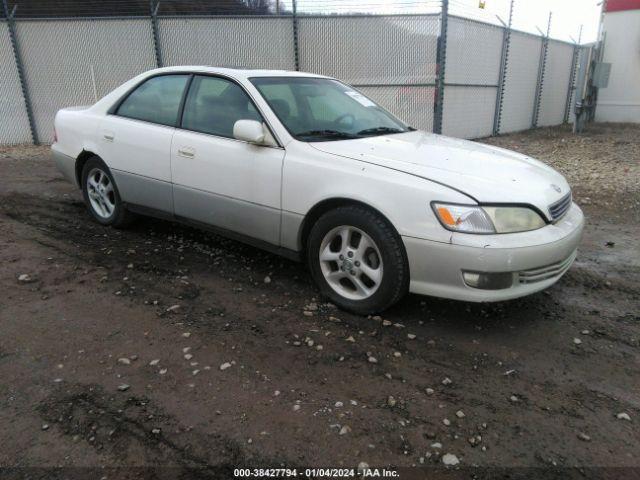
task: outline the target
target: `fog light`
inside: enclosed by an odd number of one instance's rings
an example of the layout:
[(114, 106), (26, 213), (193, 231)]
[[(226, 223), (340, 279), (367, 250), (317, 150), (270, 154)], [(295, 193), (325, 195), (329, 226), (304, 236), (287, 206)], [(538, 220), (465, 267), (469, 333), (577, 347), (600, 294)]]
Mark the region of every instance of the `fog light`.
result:
[(496, 290), (508, 288), (512, 286), (514, 273), (510, 272), (488, 273), (490, 272), (473, 272), (463, 271), (463, 279), (467, 285), (474, 288), (490, 290)]

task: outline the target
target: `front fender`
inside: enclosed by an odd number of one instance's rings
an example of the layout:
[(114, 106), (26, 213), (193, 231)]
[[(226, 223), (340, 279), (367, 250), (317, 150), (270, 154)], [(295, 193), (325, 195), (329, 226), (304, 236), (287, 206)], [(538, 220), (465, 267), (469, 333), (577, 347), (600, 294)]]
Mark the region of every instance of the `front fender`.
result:
[(430, 207), (430, 202), (434, 200), (462, 203), (472, 203), (469, 197), (443, 185), (396, 170), (319, 151), (302, 142), (293, 142), (287, 146), (283, 170), (282, 199), (283, 218), (282, 225), (282, 246), (296, 250), (301, 249), (300, 234), (304, 220), (317, 204), (335, 199), (345, 199), (364, 204), (378, 211), (387, 218), (401, 236), (407, 236), (449, 243), (451, 234), (440, 225)]

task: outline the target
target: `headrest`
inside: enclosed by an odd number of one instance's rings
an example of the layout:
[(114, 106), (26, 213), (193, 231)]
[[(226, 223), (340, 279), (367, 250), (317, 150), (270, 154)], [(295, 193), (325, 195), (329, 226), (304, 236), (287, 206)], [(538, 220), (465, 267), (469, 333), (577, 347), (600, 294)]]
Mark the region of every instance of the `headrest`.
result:
[(284, 117), (288, 117), (290, 114), (290, 107), (287, 101), (283, 99), (272, 99), (271, 104), (273, 109), (278, 116)]

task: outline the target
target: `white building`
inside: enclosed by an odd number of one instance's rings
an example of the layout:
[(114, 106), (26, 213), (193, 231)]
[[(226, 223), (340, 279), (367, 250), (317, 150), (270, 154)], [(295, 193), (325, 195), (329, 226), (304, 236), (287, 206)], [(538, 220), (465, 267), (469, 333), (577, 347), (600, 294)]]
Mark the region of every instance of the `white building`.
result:
[(611, 70), (608, 86), (599, 90), (596, 111), (596, 121), (617, 122), (631, 122), (640, 123), (640, 0), (608, 0), (603, 18), (602, 29), (605, 35), (604, 57), (602, 61), (611, 63)]

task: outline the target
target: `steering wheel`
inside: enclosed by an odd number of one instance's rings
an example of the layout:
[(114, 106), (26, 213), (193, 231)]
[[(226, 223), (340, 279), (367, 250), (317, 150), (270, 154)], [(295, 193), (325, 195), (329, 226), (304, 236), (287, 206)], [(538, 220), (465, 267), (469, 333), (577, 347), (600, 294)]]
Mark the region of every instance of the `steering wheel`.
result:
[(339, 124), (337, 123), (342, 123), (345, 119), (350, 118), (349, 124), (353, 125), (355, 121), (355, 116), (350, 113), (346, 113), (341, 115), (334, 120), (334, 123)]

